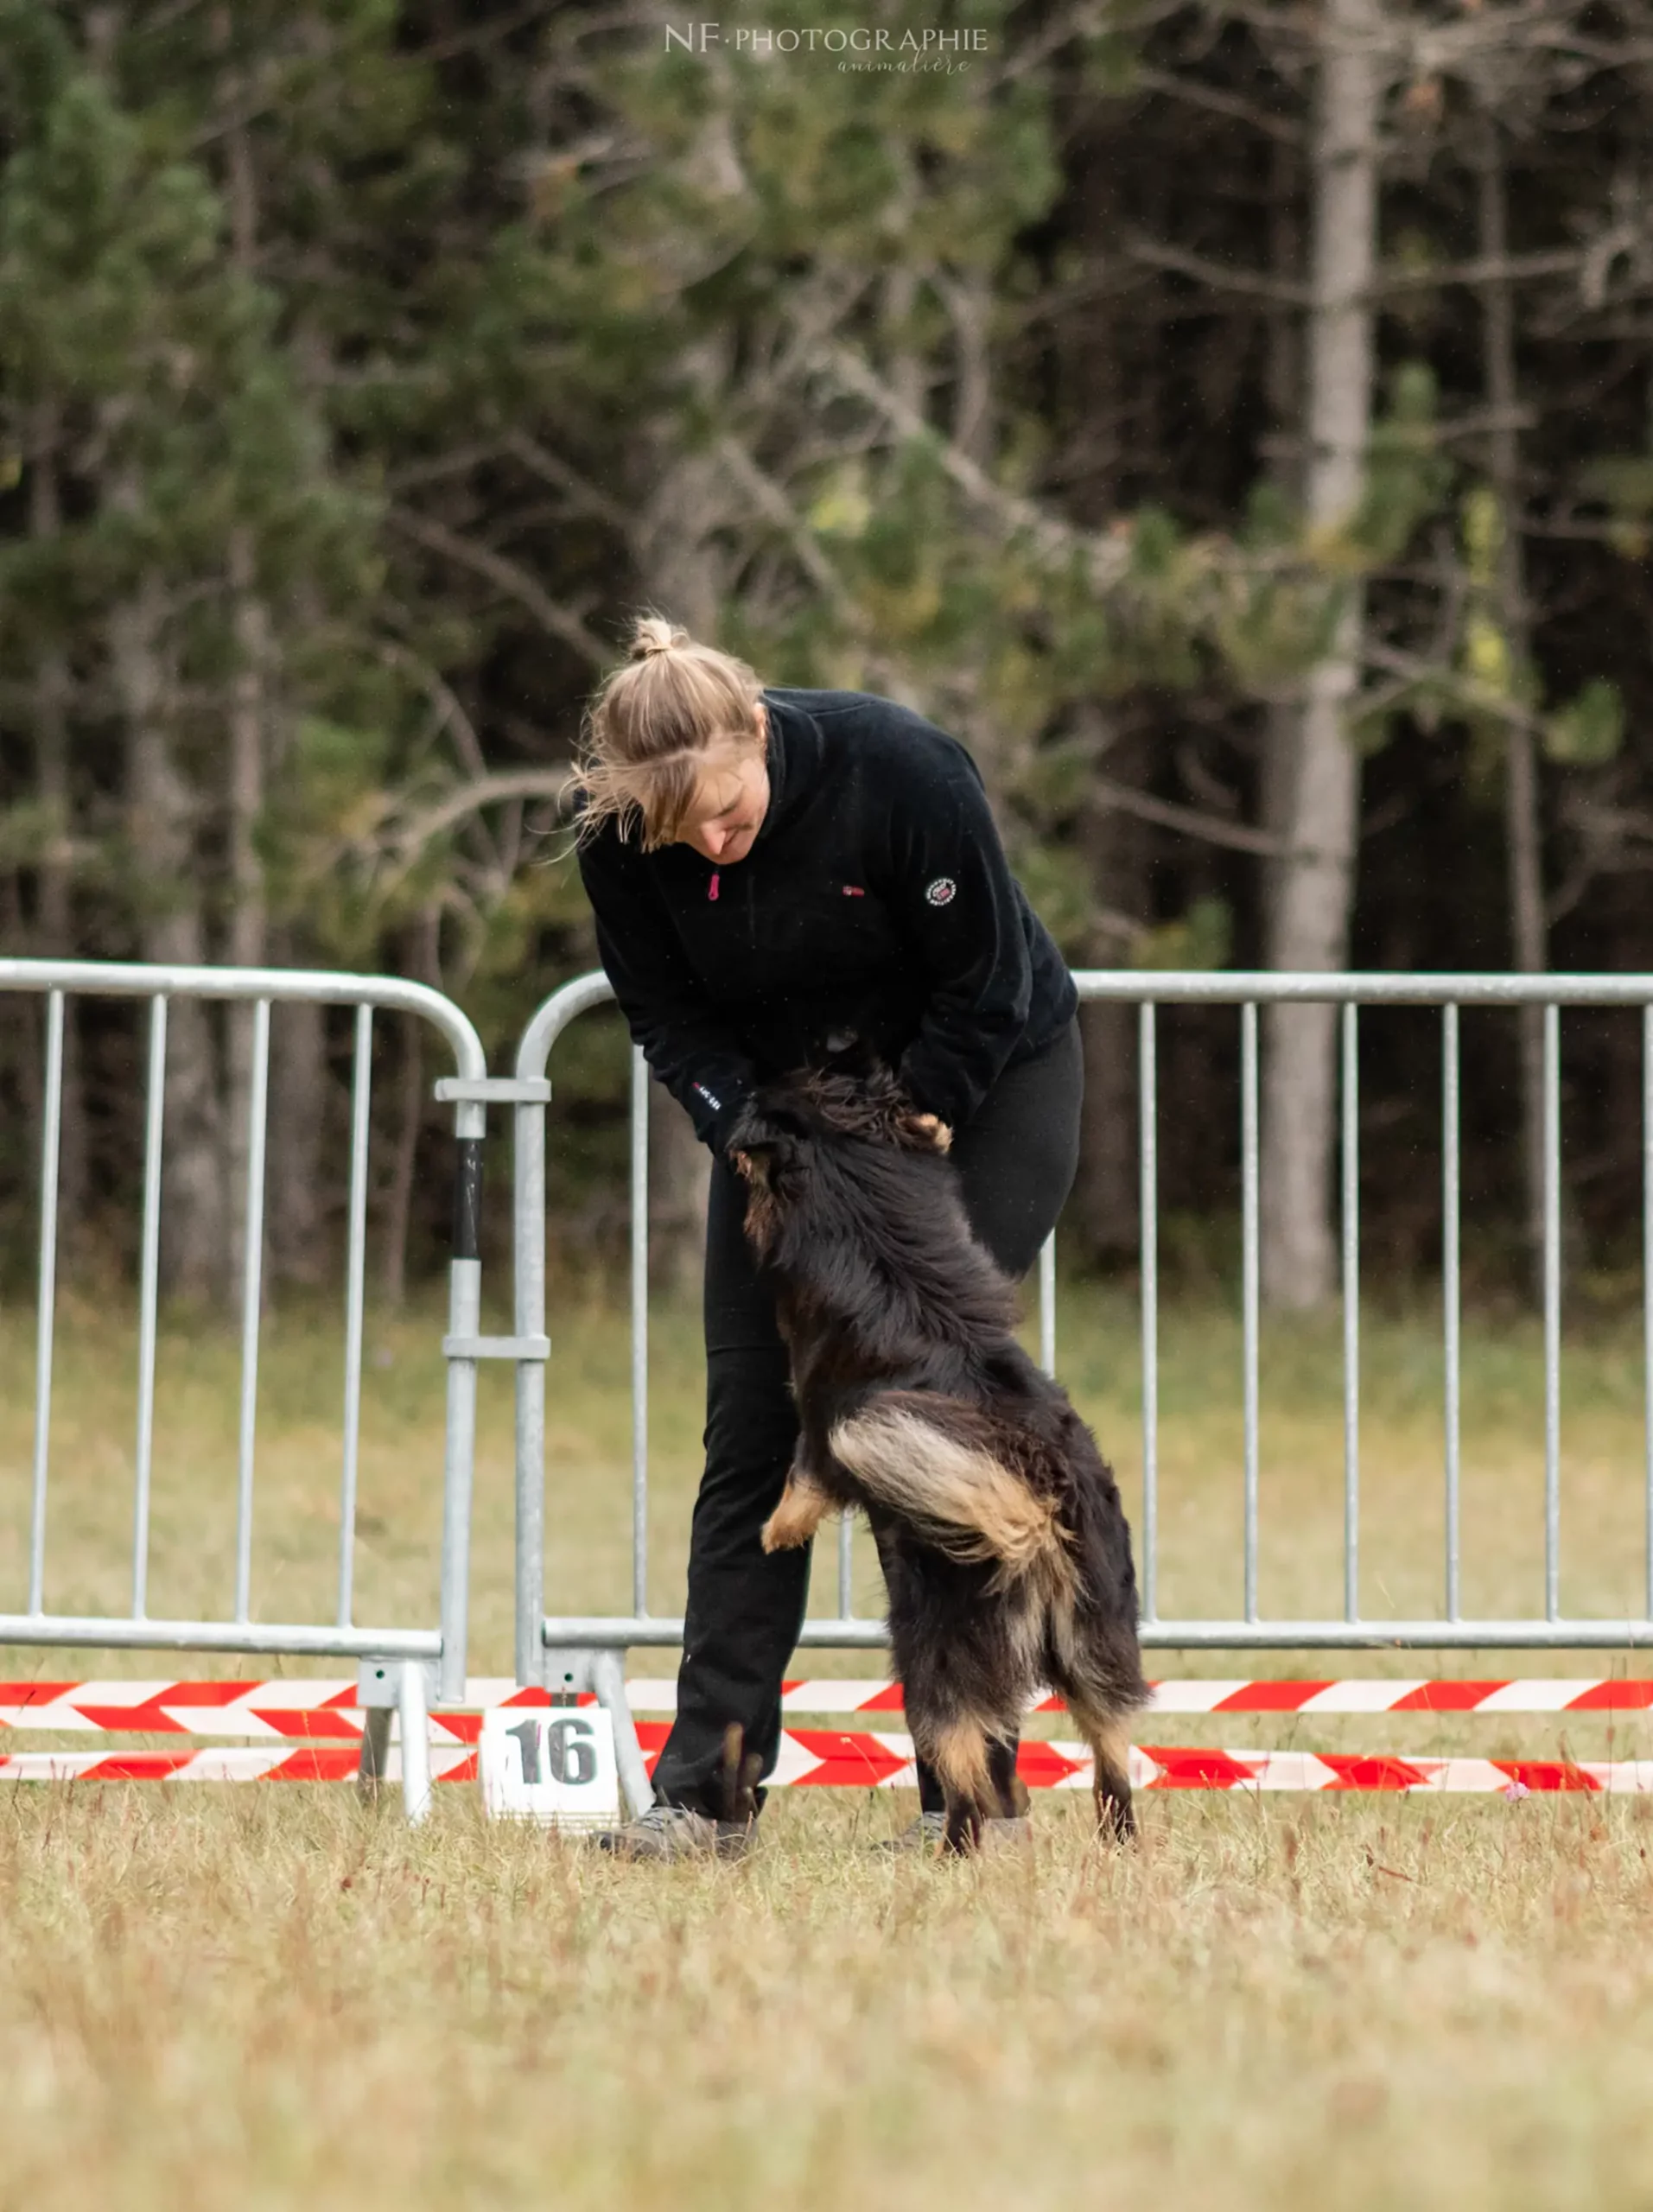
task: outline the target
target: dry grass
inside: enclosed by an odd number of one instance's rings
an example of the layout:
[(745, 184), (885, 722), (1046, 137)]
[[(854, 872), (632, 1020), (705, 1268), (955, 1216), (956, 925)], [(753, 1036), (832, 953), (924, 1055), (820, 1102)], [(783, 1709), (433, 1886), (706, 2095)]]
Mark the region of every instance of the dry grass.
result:
[(623, 1868), (535, 1834), (486, 1829), (468, 1792), (418, 1835), (321, 1789), (168, 1793), (18, 1791), (0, 1805), (0, 2203), (52, 2208), (512, 2206), (798, 2208), (1186, 2203), (1213, 2208), (1643, 2206), (1653, 2167), (1653, 2018), (1644, 1956), (1653, 1925), (1652, 1821), (1627, 1808), (1545, 1800), (1454, 1808), (1156, 1801), (1140, 1852), (1103, 1859), (1085, 1846), (1076, 1809), (1044, 1808), (1036, 1852), (966, 1867), (873, 1861), (861, 1847), (874, 1820), (862, 1802), (792, 1800), (772, 1808), (763, 1852), (744, 1867)]
[[(747, 1866), (635, 1870), (535, 1833), (485, 1827), (472, 1791), (442, 1791), (429, 1828), (410, 1836), (394, 1804), (362, 1809), (346, 1789), (99, 1788), (0, 1792), (0, 2207), (430, 2209), (441, 2205), (906, 2208), (1160, 2202), (1206, 2207), (1646, 2205), (1653, 2166), (1653, 2005), (1644, 1961), (1653, 1928), (1653, 1807), (1607, 1802), (1150, 1798), (1137, 1853), (1097, 1854), (1073, 1799), (1039, 1803), (1035, 1851), (957, 1867), (870, 1857), (863, 1845), (910, 1808), (893, 1798), (783, 1793), (765, 1815), (763, 1850)], [(278, 1316), (265, 1364), (256, 1609), (325, 1617), (336, 1535), (338, 1363), (329, 1316)], [(364, 1618), (433, 1617), (441, 1385), (428, 1313), (373, 1328), (359, 1565)], [(60, 1359), (48, 1596), (59, 1606), (124, 1600), (130, 1511), (130, 1332), (87, 1308), (69, 1316)], [(551, 1597), (601, 1605), (626, 1595), (624, 1344), (613, 1316), (592, 1307), (553, 1325)], [(163, 1350), (154, 1610), (226, 1606), (232, 1553), (234, 1344), (226, 1334), (176, 1324)], [(1233, 1602), (1237, 1347), (1230, 1321), (1214, 1313), (1167, 1317), (1164, 1512), (1167, 1605)], [(1428, 1320), (1373, 1323), (1365, 1444), (1371, 1607), (1430, 1605), (1438, 1584), (1437, 1369)], [(1265, 1383), (1266, 1602), (1336, 1603), (1338, 1441), (1334, 1334), (1301, 1330), (1268, 1341)], [(1568, 1346), (1567, 1603), (1639, 1604), (1640, 1389), (1631, 1333)], [(1479, 1336), (1465, 1381), (1471, 1602), (1532, 1605), (1542, 1429), (1530, 1340), (1519, 1327)], [(699, 1427), (690, 1324), (661, 1315), (655, 1415), (657, 1604), (673, 1605)], [(473, 1671), (504, 1671), (509, 1646), (510, 1388), (487, 1387), (479, 1465)], [(1128, 1307), (1098, 1294), (1074, 1301), (1063, 1324), (1067, 1371), (1132, 1487), (1136, 1476), (1134, 1348)], [(21, 1598), (29, 1442), (28, 1318), (0, 1326), (0, 1605)], [(1554, 1751), (1556, 1729), (1538, 1719), (1500, 1724), (1352, 1723), (1296, 1738), (1403, 1748)], [(74, 1675), (85, 1656), (9, 1653), (0, 1672)], [(1608, 1749), (1600, 1723), (1567, 1743), (1581, 1757)], [(1648, 1754), (1647, 1730), (1620, 1726), (1614, 1751)], [(1164, 1722), (1159, 1732), (1210, 1741), (1213, 1724)], [(133, 1654), (118, 1671), (165, 1674), (175, 1662)]]

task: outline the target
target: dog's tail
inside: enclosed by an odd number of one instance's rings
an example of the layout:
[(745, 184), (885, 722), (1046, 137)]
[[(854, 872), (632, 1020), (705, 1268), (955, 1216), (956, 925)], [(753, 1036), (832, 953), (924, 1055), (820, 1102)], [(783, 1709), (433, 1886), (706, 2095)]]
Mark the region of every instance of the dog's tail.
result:
[(1056, 1501), (1031, 1484), (1012, 1461), (1013, 1436), (982, 1409), (959, 1400), (922, 1393), (893, 1391), (881, 1394), (830, 1430), (828, 1444), (834, 1455), (862, 1487), (929, 1543), (960, 1562), (998, 1562), (1006, 1581), (1030, 1577), (1058, 1586), (1071, 1585), (1074, 1567), (1068, 1533), (1058, 1520)]

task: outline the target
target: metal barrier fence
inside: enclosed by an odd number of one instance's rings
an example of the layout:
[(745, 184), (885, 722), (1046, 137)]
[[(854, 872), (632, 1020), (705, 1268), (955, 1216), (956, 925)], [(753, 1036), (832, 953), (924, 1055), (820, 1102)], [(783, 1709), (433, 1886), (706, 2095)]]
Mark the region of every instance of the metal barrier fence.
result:
[[(1653, 979), (1641, 977), (1084, 972), (1077, 976), (1081, 997), (1138, 1007), (1142, 1511), (1136, 1532), (1145, 1645), (1174, 1649), (1618, 1647), (1653, 1643)], [(1564, 1618), (1560, 1605), (1561, 1458), (1560, 1446), (1561, 1220), (1560, 1012), (1584, 1007), (1641, 1009), (1643, 1049), (1645, 1463), (1643, 1484), (1647, 1598), (1641, 1618)], [(1529, 1618), (1465, 1618), (1460, 1601), (1460, 1009), (1535, 1006), (1543, 1008), (1544, 1605)], [(1444, 1604), (1434, 1618), (1372, 1619), (1360, 1611), (1359, 1011), (1363, 1006), (1439, 1008), (1441, 1035)], [(1343, 1471), (1343, 1611), (1341, 1618), (1265, 1618), (1258, 1599), (1260, 1258), (1259, 1007), (1327, 1002), (1339, 1009)], [(1240, 1058), (1243, 1611), (1239, 1618), (1164, 1618), (1159, 1610), (1160, 1546), (1158, 1009), (1173, 1006), (1231, 1006), (1238, 1011)], [(648, 1522), (647, 1274), (648, 1071), (633, 1047), (631, 1132), (632, 1612), (610, 1616), (544, 1614), (545, 1366), (535, 1357), (519, 1362), (517, 1383), (517, 1678), (525, 1684), (558, 1678), (596, 1689), (625, 1726), (619, 1656), (627, 1647), (680, 1643), (683, 1621), (647, 1611)], [(603, 976), (588, 975), (556, 991), (537, 1012), (518, 1048), (516, 1114), (515, 1325), (521, 1338), (543, 1344), (545, 1322), (545, 1069), (555, 1040), (575, 1018), (613, 996)], [(836, 1617), (806, 1621), (804, 1646), (867, 1649), (884, 1643), (884, 1624), (851, 1610), (849, 1525), (841, 1522)], [(1039, 1276), (1040, 1357), (1054, 1369), (1056, 1283), (1052, 1239), (1042, 1252)], [(640, 1762), (632, 1770), (633, 1795), (641, 1802)]]
[[(35, 1434), (27, 1611), (0, 1614), (0, 1644), (354, 1657), (360, 1662), (360, 1700), (371, 1713), (362, 1771), (384, 1772), (391, 1705), (401, 1711), (404, 1796), (411, 1816), (422, 1818), (429, 1801), (428, 1701), (458, 1703), (464, 1694), (477, 1359), (523, 1357), (523, 1346), (480, 1338), (478, 1239), (485, 1103), (492, 1095), (479, 1038), (466, 1015), (431, 988), (397, 979), (311, 972), (0, 960), (0, 991), (35, 994), (46, 1001)], [(268, 1623), (252, 1618), (253, 1510), (271, 1004), (295, 1001), (355, 1008), (347, 1240), (344, 1407), (336, 1613), (331, 1623)], [(139, 1339), (130, 1605), (126, 1615), (64, 1615), (46, 1609), (46, 1581), (65, 1004), (67, 995), (145, 999), (149, 1003), (138, 1304)], [(229, 1619), (155, 1619), (147, 1613), (160, 1266), (168, 1007), (178, 997), (250, 1005), (252, 1029), (241, 1303), (241, 1357), (233, 1610)], [(353, 1622), (353, 1576), (362, 1370), (372, 1030), (374, 1010), (402, 1012), (430, 1022), (448, 1046), (459, 1074), (436, 1088), (454, 1105), (458, 1156), (450, 1281), (439, 1625), (428, 1629), (362, 1627)]]
[[(621, 1658), (627, 1648), (680, 1643), (683, 1621), (648, 1612), (648, 1071), (632, 1052), (631, 1178), (632, 1611), (548, 1617), (544, 1611), (547, 1060), (558, 1035), (576, 1016), (613, 997), (602, 975), (582, 976), (544, 1001), (523, 1034), (514, 1077), (489, 1080), (471, 1023), (438, 992), (397, 979), (309, 973), (0, 960), (0, 988), (46, 1000), (35, 1414), (27, 1612), (0, 1615), (0, 1643), (355, 1657), (360, 1702), (369, 1712), (362, 1771), (383, 1772), (391, 1705), (402, 1712), (404, 1795), (415, 1818), (429, 1805), (428, 1703), (460, 1704), (464, 1695), (477, 1362), (509, 1359), (516, 1367), (516, 1680), (595, 1693), (615, 1715), (623, 1785), (635, 1807), (651, 1794), (626, 1705)], [(1078, 976), (1082, 997), (1137, 1007), (1142, 1492), (1137, 1535), (1146, 1646), (1178, 1649), (1627, 1647), (1653, 1643), (1653, 978), (1174, 974), (1090, 972)], [(333, 1622), (270, 1624), (251, 1618), (252, 1529), (270, 1008), (285, 1001), (354, 1007), (338, 1605)], [(124, 1615), (56, 1615), (45, 1604), (65, 997), (71, 994), (149, 1001), (130, 1610)], [(250, 1006), (252, 1039), (245, 1215), (234, 1611), (230, 1619), (156, 1620), (147, 1612), (168, 1001), (181, 996)], [(458, 1072), (436, 1090), (454, 1108), (457, 1155), (449, 1301), (439, 1624), (433, 1629), (360, 1628), (353, 1620), (353, 1560), (361, 1382), (372, 1027), (375, 1009), (428, 1020), (450, 1046)], [(1434, 1618), (1372, 1618), (1360, 1610), (1359, 1017), (1363, 1006), (1437, 1008), (1441, 1044), (1443, 1605)], [(1535, 1006), (1542, 1009), (1543, 1151), (1544, 1599), (1542, 1612), (1497, 1619), (1465, 1617), (1462, 1605), (1460, 1011)], [(1583, 1007), (1639, 1009), (1641, 1020), (1644, 1611), (1637, 1618), (1567, 1618), (1561, 1611), (1561, 1012)], [(1259, 1008), (1289, 1002), (1339, 1008), (1343, 1471), (1341, 1618), (1266, 1618), (1260, 1609), (1260, 1203)], [(1240, 1046), (1242, 1614), (1169, 1618), (1160, 1612), (1159, 1009), (1177, 1005), (1236, 1007)], [(485, 1109), (491, 1102), (515, 1108), (514, 1332), (480, 1335), (479, 1237)], [(884, 1625), (852, 1610), (850, 1527), (841, 1524), (836, 1614), (806, 1621), (800, 1641), (814, 1648), (880, 1648)], [(1040, 1358), (1054, 1368), (1057, 1284), (1052, 1239), (1039, 1267)]]

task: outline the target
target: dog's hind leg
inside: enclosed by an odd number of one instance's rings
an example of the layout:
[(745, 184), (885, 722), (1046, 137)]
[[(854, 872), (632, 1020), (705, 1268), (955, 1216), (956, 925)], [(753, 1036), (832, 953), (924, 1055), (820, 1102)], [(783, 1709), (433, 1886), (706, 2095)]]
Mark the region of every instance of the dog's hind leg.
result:
[(959, 1718), (942, 1729), (932, 1740), (927, 1755), (944, 1788), (946, 1812), (944, 1847), (954, 1853), (973, 1852), (980, 1847), (983, 1822), (998, 1812), (998, 1794), (991, 1770), (987, 1730), (978, 1720)]
[(953, 1709), (944, 1717), (914, 1710), (911, 1684), (906, 1688), (908, 1719), (916, 1751), (935, 1770), (946, 1801), (943, 1849), (954, 1853), (972, 1853), (980, 1844), (983, 1821), (1000, 1813), (999, 1791), (992, 1770), (988, 1726), (981, 1718)]
[(807, 1471), (795, 1462), (790, 1471), (780, 1499), (761, 1531), (761, 1542), (766, 1554), (801, 1546), (812, 1539), (823, 1518), (833, 1509), (834, 1503)]
[(1117, 1844), (1132, 1840), (1137, 1834), (1128, 1766), (1129, 1739), (1128, 1716), (1111, 1713), (1070, 1695), (1069, 1709), (1093, 1755), (1093, 1792), (1098, 1839)]

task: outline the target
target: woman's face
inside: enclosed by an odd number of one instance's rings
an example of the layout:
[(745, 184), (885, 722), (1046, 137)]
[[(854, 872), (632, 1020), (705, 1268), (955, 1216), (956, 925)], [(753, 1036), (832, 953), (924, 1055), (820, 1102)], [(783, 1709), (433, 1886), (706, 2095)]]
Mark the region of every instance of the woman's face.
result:
[(764, 740), (767, 728), (762, 706), (756, 709), (754, 742), (748, 744), (729, 740), (715, 748), (709, 748), (692, 804), (677, 833), (677, 842), (686, 842), (709, 861), (729, 866), (747, 857), (763, 822), (770, 796)]

